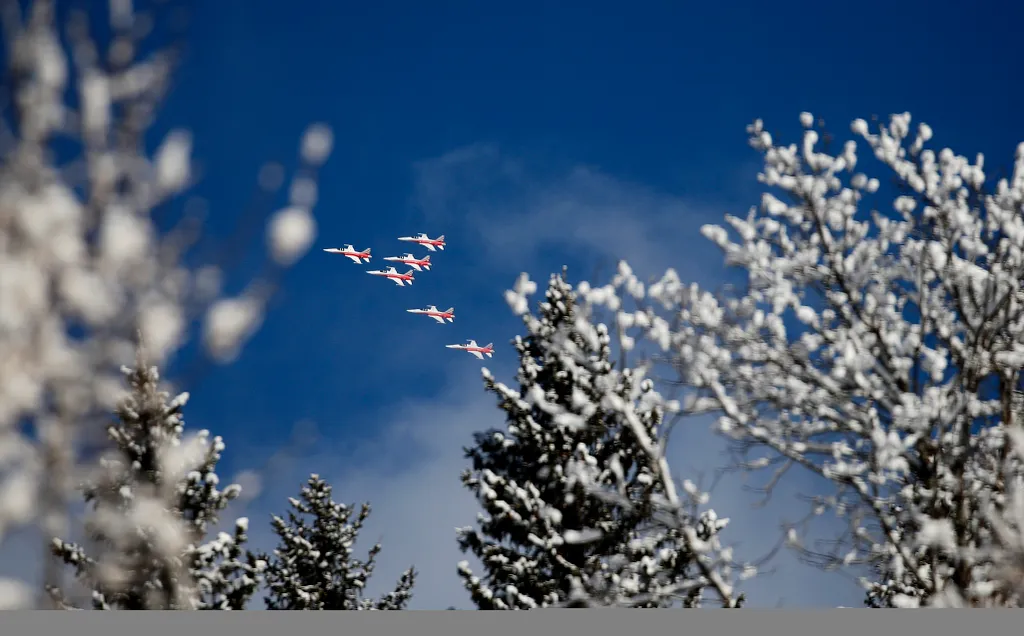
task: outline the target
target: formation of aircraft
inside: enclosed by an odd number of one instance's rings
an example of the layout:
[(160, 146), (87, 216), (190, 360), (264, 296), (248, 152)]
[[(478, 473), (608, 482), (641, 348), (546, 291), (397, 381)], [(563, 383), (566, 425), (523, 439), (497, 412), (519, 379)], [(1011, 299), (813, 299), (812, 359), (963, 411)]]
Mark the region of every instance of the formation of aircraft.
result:
[[(415, 272), (431, 270), (430, 254), (418, 259), (412, 253), (406, 253), (400, 256), (383, 257), (384, 261), (399, 263), (413, 268), (404, 274), (400, 273), (392, 266), (379, 270), (366, 270), (370, 275), (385, 278), (393, 281), (399, 286), (412, 286)], [(408, 313), (428, 316), (441, 324), (454, 323), (455, 315), (454, 306), (442, 312), (434, 305), (429, 305), (423, 309), (406, 309)], [(324, 248), (325, 252), (343, 255), (358, 264), (371, 261), (371, 249), (357, 250), (352, 244), (346, 244), (340, 248)], [(415, 243), (431, 251), (444, 250), (446, 245), (444, 234), (433, 240), (426, 233), (420, 233), (416, 236), (398, 237), (399, 241)], [(447, 344), (446, 348), (466, 351), (482, 361), (485, 355), (489, 358), (493, 356), (493, 344), (489, 343), (485, 346), (479, 346), (475, 340), (469, 340), (464, 344)]]
[(412, 285), (414, 276), (414, 270), (410, 270), (405, 274), (401, 274), (393, 267), (388, 267), (387, 269), (381, 270), (367, 270), (368, 273), (374, 276), (378, 276), (387, 278), (393, 281), (399, 286)]
[(348, 257), (358, 264), (362, 263), (363, 261), (367, 262), (371, 261), (370, 248), (363, 250), (356, 250), (351, 244), (347, 244), (340, 248), (325, 248), (324, 252), (339, 254)]
[(481, 347), (473, 340), (469, 340), (464, 344), (454, 344), (446, 345), (446, 348), (462, 350), (470, 353), (482, 361), (485, 354), (488, 357), (492, 357), (493, 353), (493, 344), (490, 343), (485, 346)]
[(407, 312), (415, 314), (426, 315), (438, 321), (439, 323), (444, 324), (446, 319), (450, 322), (454, 323), (454, 307), (448, 309), (444, 311), (438, 310), (436, 306), (431, 305), (424, 309), (408, 309)]
[(416, 243), (425, 247), (431, 251), (440, 250), (444, 250), (446, 245), (444, 235), (440, 235), (437, 239), (430, 239), (426, 233), (420, 233), (414, 237), (409, 236), (397, 238), (399, 241)]
[(383, 260), (391, 262), (398, 262), (408, 266), (412, 267), (417, 271), (430, 270), (431, 265), (429, 254), (422, 259), (417, 259), (411, 254), (407, 253), (401, 256), (397, 256), (385, 257)]

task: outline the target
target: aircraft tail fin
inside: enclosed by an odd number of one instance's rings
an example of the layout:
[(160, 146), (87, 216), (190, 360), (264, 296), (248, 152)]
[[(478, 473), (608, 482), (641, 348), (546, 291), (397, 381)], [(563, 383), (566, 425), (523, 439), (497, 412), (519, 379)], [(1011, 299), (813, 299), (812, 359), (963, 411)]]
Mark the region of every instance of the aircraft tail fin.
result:
[(455, 309), (453, 308), (455, 307), (450, 307), (444, 312), (447, 313), (454, 314)]
[(371, 248), (366, 248), (366, 249), (362, 251), (367, 254), (370, 254), (371, 250)]
[(488, 349), (492, 349), (493, 347), (493, 343), (488, 343), (484, 348)]
[(437, 240), (442, 241), (446, 238), (445, 237), (443, 234), (439, 236)]
[(430, 260), (430, 255), (426, 255), (422, 260), (425, 262), (429, 262)]

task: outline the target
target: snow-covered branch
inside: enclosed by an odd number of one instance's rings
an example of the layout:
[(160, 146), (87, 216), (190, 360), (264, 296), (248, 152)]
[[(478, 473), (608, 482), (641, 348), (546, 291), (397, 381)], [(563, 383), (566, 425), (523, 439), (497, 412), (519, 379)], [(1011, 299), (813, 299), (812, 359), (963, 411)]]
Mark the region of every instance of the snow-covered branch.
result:
[[(743, 217), (726, 216), (726, 226), (706, 225), (702, 233), (722, 249), (727, 264), (745, 273), (746, 288), (732, 295), (717, 295), (682, 281), (673, 269), (647, 287), (624, 264), (610, 285), (581, 291), (586, 302), (616, 312), (617, 322), (642, 333), (667, 353), (689, 393), (683, 412), (719, 411), (718, 429), (748, 450), (761, 449), (763, 460), (747, 463), (752, 470), (780, 459), (804, 467), (833, 485), (833, 492), (814, 501), (818, 513), (828, 508), (857, 521), (830, 564), (871, 567), (876, 574), (865, 578), (872, 604), (907, 606), (927, 603), (954, 592), (969, 605), (1017, 604), (993, 578), (992, 544), (1005, 545), (1008, 517), (992, 517), (989, 502), (1003, 502), (1019, 477), (1019, 462), (1008, 462), (1007, 431), (1018, 425), (1014, 401), (1024, 363), (1024, 144), (1018, 147), (1012, 177), (987, 185), (983, 157), (971, 160), (946, 149), (927, 148), (933, 132), (925, 123), (912, 128), (910, 114), (895, 115), (874, 133), (862, 119), (850, 127), (895, 181), (890, 209), (873, 209), (887, 192), (880, 179), (859, 171), (858, 142), (848, 140), (835, 155), (821, 150), (814, 117), (804, 113), (802, 142), (780, 146), (757, 120), (748, 129), (751, 145), (764, 156), (762, 204)], [(621, 298), (645, 298), (647, 306), (626, 310)]]

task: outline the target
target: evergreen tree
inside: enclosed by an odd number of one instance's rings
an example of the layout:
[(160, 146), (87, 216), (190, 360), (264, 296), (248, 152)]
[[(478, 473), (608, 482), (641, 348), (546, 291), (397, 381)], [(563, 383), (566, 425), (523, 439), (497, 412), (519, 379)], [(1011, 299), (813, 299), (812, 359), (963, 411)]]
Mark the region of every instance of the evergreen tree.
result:
[[(219, 513), (241, 493), (237, 484), (220, 490), (216, 467), (225, 446), (220, 436), (208, 442), (209, 433), (204, 430), (191, 443), (183, 440), (182, 409), (189, 396), (183, 393), (172, 400), (158, 388), (159, 376), (156, 368), (146, 366), (140, 356), (135, 369), (124, 368), (131, 390), (117, 410), (117, 421), (107, 429), (114, 449), (101, 460), (97, 475), (84, 486), (84, 496), (90, 511), (85, 529), (94, 555), (79, 545), (55, 538), (52, 548), (55, 555), (74, 567), (78, 579), (91, 592), (94, 609), (242, 609), (257, 588), (262, 564), (242, 557), (248, 521), (238, 518), (233, 536), (223, 532), (209, 543), (202, 543), (209, 529), (217, 523)], [(60, 590), (51, 586), (48, 591), (60, 607), (72, 608)]]
[(403, 610), (411, 599), (416, 572), (411, 568), (404, 572), (394, 590), (378, 599), (362, 599), (375, 566), (375, 560), (381, 549), (379, 542), (372, 547), (365, 562), (353, 558), (353, 546), (370, 512), (370, 505), (364, 503), (355, 520), (350, 522), (354, 508), (332, 500), (332, 487), (314, 473), (302, 489), (299, 499), (291, 498), (287, 520), (275, 514), (272, 519), (272, 527), (280, 542), (272, 555), (261, 555), (259, 559), (267, 563), (266, 578), (269, 594), (265, 600), (268, 610)]
[[(484, 510), (479, 529), (469, 527), (458, 529), (460, 547), (482, 560), (484, 577), (476, 577), (464, 560), (458, 570), (478, 609), (528, 609), (568, 604), (582, 591), (586, 597), (611, 596), (619, 603), (639, 607), (669, 606), (678, 590), (672, 584), (700, 579), (683, 535), (684, 527), (655, 529), (652, 501), (664, 497), (663, 483), (626, 421), (625, 412), (654, 440), (664, 412), (651, 384), (638, 369), (617, 370), (611, 360), (611, 340), (605, 325), (593, 325), (577, 305), (575, 292), (562, 275), (552, 276), (537, 317), (528, 313), (525, 299), (512, 295), (509, 302), (522, 313), (529, 334), (513, 341), (520, 360), (517, 391), (499, 383), (484, 369), (485, 388), (499, 397), (499, 407), (508, 414), (505, 429), (476, 433), (475, 445), (465, 451), (473, 466), (462, 474), (463, 485), (475, 495)], [(696, 536), (707, 539), (725, 524), (711, 516), (696, 522)], [(590, 481), (622, 496), (618, 501), (596, 495), (579, 476), (583, 467)], [(702, 583), (689, 585), (683, 595), (687, 605), (697, 605)]]

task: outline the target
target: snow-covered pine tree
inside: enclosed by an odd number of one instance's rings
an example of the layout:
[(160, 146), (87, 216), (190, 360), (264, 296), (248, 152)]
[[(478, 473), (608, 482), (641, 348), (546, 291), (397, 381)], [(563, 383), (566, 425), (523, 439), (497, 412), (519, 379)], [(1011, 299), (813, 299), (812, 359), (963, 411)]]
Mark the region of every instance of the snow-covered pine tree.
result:
[(221, 531), (216, 538), (201, 545), (191, 553), (192, 563), (191, 574), (198, 587), (199, 593), (198, 609), (223, 610), (243, 610), (260, 586), (266, 562), (253, 557), (245, 548), (248, 541), (248, 518), (242, 517), (236, 520), (233, 535)]
[[(94, 609), (242, 609), (257, 589), (262, 564), (243, 556), (248, 520), (238, 518), (233, 536), (222, 531), (216, 539), (203, 543), (209, 529), (218, 522), (218, 515), (241, 491), (236, 484), (220, 490), (216, 467), (225, 445), (219, 436), (209, 442), (205, 429), (191, 440), (183, 439), (182, 409), (189, 396), (184, 393), (169, 401), (167, 392), (160, 391), (158, 369), (146, 365), (140, 353), (135, 369), (124, 368), (131, 390), (117, 410), (117, 421), (107, 429), (114, 448), (101, 461), (96, 477), (84, 486), (84, 497), (90, 509), (85, 529), (91, 549), (54, 538), (53, 553), (75, 568), (77, 578), (91, 593)], [(48, 591), (61, 608), (72, 608), (61, 591), (51, 586)]]
[(266, 608), (274, 610), (403, 610), (411, 599), (416, 573), (412, 567), (404, 572), (394, 590), (377, 599), (363, 599), (367, 583), (374, 570), (376, 557), (383, 547), (378, 543), (373, 546), (366, 561), (353, 558), (353, 547), (370, 512), (370, 504), (363, 504), (355, 520), (351, 521), (353, 508), (332, 500), (332, 486), (314, 473), (302, 488), (299, 499), (289, 498), (291, 508), (286, 519), (276, 515), (272, 516), (272, 527), (280, 542), (271, 556), (262, 554), (251, 559), (266, 562), (265, 578), (269, 592), (265, 600)]
[[(654, 500), (665, 499), (664, 484), (626, 419), (638, 425), (647, 439), (657, 439), (664, 410), (662, 401), (640, 369), (616, 370), (611, 360), (611, 340), (604, 324), (594, 325), (576, 304), (576, 294), (562, 273), (552, 276), (536, 317), (529, 313), (526, 296), (537, 287), (521, 278), (518, 291), (508, 293), (509, 304), (523, 317), (528, 334), (513, 341), (519, 354), (518, 391), (495, 381), (488, 369), (483, 372), (486, 389), (497, 395), (508, 420), (504, 429), (475, 433), (475, 445), (465, 451), (473, 466), (462, 473), (462, 481), (481, 503), (480, 528), (458, 528), (459, 547), (476, 555), (484, 565), (484, 577), (476, 577), (465, 560), (459, 564), (459, 574), (478, 609), (529, 609), (564, 605), (615, 604), (643, 607), (665, 607), (682, 597), (684, 606), (698, 606), (705, 582), (695, 562), (685, 532), (709, 542), (726, 523), (711, 512), (670, 528), (653, 523)], [(595, 484), (619, 495), (619, 501), (594, 495)]]

